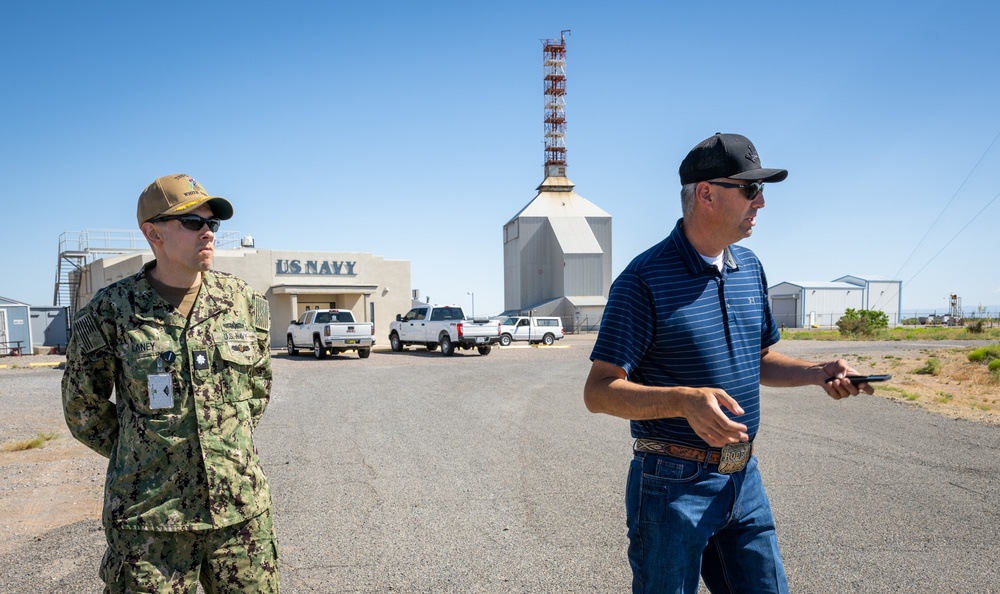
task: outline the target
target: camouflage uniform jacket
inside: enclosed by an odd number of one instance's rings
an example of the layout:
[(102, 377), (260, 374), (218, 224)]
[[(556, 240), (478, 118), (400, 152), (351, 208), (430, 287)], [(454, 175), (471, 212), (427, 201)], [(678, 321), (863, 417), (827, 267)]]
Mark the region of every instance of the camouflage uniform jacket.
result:
[[(103, 517), (105, 527), (159, 531), (180, 531), (218, 528), (255, 517), (271, 506), (270, 492), (251, 434), (268, 403), (272, 378), (269, 345), (269, 311), (266, 299), (240, 278), (207, 270), (188, 320), (183, 317), (150, 286), (145, 274), (156, 262), (151, 262), (135, 275), (104, 288), (75, 316), (62, 385), (64, 416), (73, 436), (108, 460)], [(171, 374), (174, 394), (172, 408), (151, 408), (147, 376), (162, 372)]]

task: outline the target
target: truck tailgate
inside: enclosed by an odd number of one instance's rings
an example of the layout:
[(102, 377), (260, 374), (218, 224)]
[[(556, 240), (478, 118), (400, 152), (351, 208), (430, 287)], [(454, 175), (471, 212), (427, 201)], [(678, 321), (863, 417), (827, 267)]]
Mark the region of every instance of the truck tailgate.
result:
[(462, 322), (462, 336), (467, 338), (482, 337), (495, 337), (499, 335), (499, 322), (490, 322), (480, 323), (467, 320)]

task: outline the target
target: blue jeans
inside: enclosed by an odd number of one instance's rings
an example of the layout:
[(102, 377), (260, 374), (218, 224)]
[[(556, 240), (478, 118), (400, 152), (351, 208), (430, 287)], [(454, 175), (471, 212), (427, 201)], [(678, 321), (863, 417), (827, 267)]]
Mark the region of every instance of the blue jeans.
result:
[(744, 470), (729, 475), (719, 474), (716, 466), (649, 453), (636, 452), (630, 468), (626, 492), (626, 504), (629, 545), (628, 555), (633, 574), (633, 594), (696, 594), (699, 574), (712, 593), (788, 593), (788, 586), (778, 547), (773, 517), (759, 472), (756, 457), (752, 457)]

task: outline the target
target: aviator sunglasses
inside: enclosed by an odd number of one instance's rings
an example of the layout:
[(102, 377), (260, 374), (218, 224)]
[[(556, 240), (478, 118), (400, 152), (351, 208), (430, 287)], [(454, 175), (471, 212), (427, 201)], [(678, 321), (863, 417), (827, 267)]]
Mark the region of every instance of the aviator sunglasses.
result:
[(709, 184), (727, 188), (737, 188), (745, 190), (745, 197), (749, 200), (754, 200), (763, 190), (764, 186), (764, 182), (755, 182), (747, 184), (738, 184), (727, 182), (708, 181)]
[(163, 216), (154, 218), (148, 221), (154, 223), (172, 220), (178, 220), (184, 228), (193, 231), (200, 231), (206, 224), (213, 233), (219, 229), (222, 220), (215, 218), (204, 218), (197, 215), (175, 215), (171, 216)]

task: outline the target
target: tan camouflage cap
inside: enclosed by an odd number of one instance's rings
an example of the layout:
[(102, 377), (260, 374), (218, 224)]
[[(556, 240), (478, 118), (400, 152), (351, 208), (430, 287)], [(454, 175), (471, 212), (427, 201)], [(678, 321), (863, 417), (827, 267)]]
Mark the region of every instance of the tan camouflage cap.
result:
[(192, 177), (186, 174), (174, 174), (158, 178), (143, 191), (139, 198), (137, 208), (137, 219), (140, 226), (145, 222), (160, 215), (172, 215), (183, 214), (192, 210), (203, 204), (207, 203), (216, 218), (227, 220), (233, 216), (233, 207), (227, 199), (209, 195), (202, 185)]

